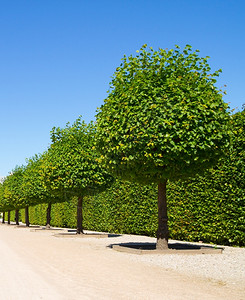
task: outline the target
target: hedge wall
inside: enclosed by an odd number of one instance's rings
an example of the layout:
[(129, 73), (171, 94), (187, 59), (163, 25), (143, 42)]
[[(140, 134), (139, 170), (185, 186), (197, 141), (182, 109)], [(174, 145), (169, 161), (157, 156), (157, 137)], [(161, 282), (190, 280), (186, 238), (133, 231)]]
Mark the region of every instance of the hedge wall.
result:
[[(209, 242), (219, 244), (245, 246), (245, 142), (245, 132), (244, 128), (245, 120), (244, 111), (235, 115), (233, 119), (233, 145), (224, 160), (215, 168), (209, 171), (203, 176), (199, 176), (184, 182), (169, 183), (167, 193), (170, 237), (174, 239)], [(84, 228), (92, 230), (119, 233), (146, 234), (154, 237), (157, 227), (157, 188), (152, 185), (146, 186), (125, 182), (116, 181), (110, 189), (94, 197), (87, 197), (84, 202)], [(76, 198), (67, 203), (53, 204), (51, 225), (55, 226), (75, 228), (76, 224)], [(30, 208), (30, 223), (35, 224), (45, 224), (46, 206), (44, 204)], [(22, 210), (21, 215), (24, 221), (24, 211)]]
[[(168, 188), (169, 228), (171, 238), (180, 240), (209, 242), (219, 244), (245, 246), (245, 202), (244, 195), (239, 198), (234, 198), (236, 192), (232, 186), (222, 182), (219, 184), (215, 183), (216, 177), (214, 169), (205, 177), (199, 177), (193, 180), (187, 182), (169, 183)], [(144, 234), (144, 235), (155, 236), (157, 228), (157, 189), (153, 186), (141, 186), (136, 184), (116, 182), (110, 189), (95, 197), (87, 197), (84, 202), (84, 228), (92, 230), (119, 233)], [(54, 204), (52, 208), (52, 217), (51, 224), (54, 226), (76, 228), (76, 199), (71, 199), (71, 202)], [(47, 205), (43, 204), (30, 208), (30, 223), (37, 224), (45, 225), (46, 209)], [(22, 219), (24, 222), (24, 210), (21, 210)], [(223, 179), (227, 177), (222, 173)]]

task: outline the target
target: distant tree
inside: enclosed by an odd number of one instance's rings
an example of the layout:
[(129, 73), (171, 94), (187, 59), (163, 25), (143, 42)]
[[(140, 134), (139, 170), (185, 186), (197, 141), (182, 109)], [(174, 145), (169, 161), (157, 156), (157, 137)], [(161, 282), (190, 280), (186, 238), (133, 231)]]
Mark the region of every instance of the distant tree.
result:
[(112, 79), (110, 92), (108, 96), (97, 115), (97, 148), (101, 154), (99, 162), (117, 177), (130, 181), (136, 181), (144, 184), (151, 183), (158, 183), (158, 216), (157, 249), (168, 249), (168, 236), (166, 186), (167, 180), (184, 179), (201, 173), (205, 170), (216, 164), (229, 144), (229, 123), (230, 117), (227, 111), (228, 106), (222, 101), (222, 92), (215, 87), (216, 78), (221, 70), (211, 73), (207, 58), (199, 58), (197, 49), (194, 53), (188, 44), (181, 53), (179, 46), (172, 50), (160, 49), (156, 51), (144, 45), (136, 56), (123, 57), (121, 65), (117, 69)]
[(73, 196), (77, 196), (77, 234), (83, 233), (83, 229), (82, 222), (83, 218), (82, 213), (82, 207), (83, 197), (87, 195), (92, 195), (102, 191), (112, 183), (113, 177), (101, 168), (97, 160), (98, 156), (94, 146), (95, 125), (92, 122), (87, 125), (79, 117), (73, 125), (68, 124), (64, 129), (54, 127), (51, 133), (51, 137), (52, 143), (45, 156), (42, 163), (42, 174), (47, 186), (51, 193), (58, 196), (64, 196), (68, 200)]
[(8, 211), (15, 210), (15, 216), (16, 224), (19, 225), (19, 209), (25, 209), (25, 220), (26, 226), (29, 226), (29, 206), (33, 206), (42, 203), (48, 203), (47, 216), (47, 227), (50, 227), (50, 212), (52, 203), (60, 202), (64, 201), (64, 198), (56, 197), (49, 192), (42, 181), (40, 174), (40, 167), (41, 159), (44, 155), (36, 155), (31, 158), (27, 160), (27, 166), (18, 166), (4, 179), (3, 183), (0, 187), (0, 210), (4, 211)]
[(5, 214), (8, 210), (7, 208), (6, 210), (4, 195), (4, 188), (3, 181), (5, 180), (1, 181), (0, 186), (0, 210), (3, 214), (2, 223), (5, 223)]
[(23, 176), (22, 189), (22, 193), (24, 200), (23, 207), (25, 207), (25, 213), (26, 225), (29, 226), (29, 216), (28, 207), (31, 206), (43, 203), (48, 203), (47, 210), (47, 216), (46, 227), (50, 229), (51, 217), (51, 208), (52, 204), (65, 201), (66, 199), (63, 197), (54, 196), (47, 188), (40, 173), (41, 173), (42, 169), (42, 163), (46, 153), (44, 152), (43, 154), (35, 155), (27, 160), (27, 165), (24, 172)]
[(3, 182), (2, 187), (2, 191), (0, 194), (1, 197), (0, 202), (0, 208), (1, 206), (3, 211), (8, 211), (8, 223), (10, 223), (10, 212), (11, 210), (15, 210), (15, 220), (17, 225), (19, 225), (19, 209), (22, 208), (22, 204), (24, 200), (21, 188), (22, 186), (23, 177), (23, 173), (25, 168), (24, 166), (16, 166), (12, 171), (5, 179)]

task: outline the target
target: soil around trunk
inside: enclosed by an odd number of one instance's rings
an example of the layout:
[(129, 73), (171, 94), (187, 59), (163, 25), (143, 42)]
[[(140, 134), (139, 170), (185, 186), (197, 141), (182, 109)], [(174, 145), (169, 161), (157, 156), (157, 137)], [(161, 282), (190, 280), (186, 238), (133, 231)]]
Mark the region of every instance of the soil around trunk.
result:
[(212, 254), (222, 254), (224, 248), (220, 247), (210, 246), (194, 245), (186, 243), (169, 243), (167, 249), (160, 249), (160, 250), (157, 248), (155, 243), (121, 243), (123, 244), (118, 244), (110, 245), (111, 248), (117, 251), (130, 253), (137, 254), (156, 254), (160, 255), (160, 254), (164, 255), (168, 254), (175, 255), (181, 254), (182, 255), (189, 255)]

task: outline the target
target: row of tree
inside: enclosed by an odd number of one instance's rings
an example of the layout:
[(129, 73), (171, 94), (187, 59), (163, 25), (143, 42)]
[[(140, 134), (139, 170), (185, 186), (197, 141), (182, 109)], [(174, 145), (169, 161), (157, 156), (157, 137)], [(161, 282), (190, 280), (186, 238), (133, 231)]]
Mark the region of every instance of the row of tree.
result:
[[(0, 211), (16, 210), (40, 203), (49, 203), (68, 201), (73, 196), (77, 196), (77, 234), (82, 233), (82, 202), (84, 196), (98, 193), (109, 187), (115, 177), (129, 181), (135, 181), (143, 184), (154, 183), (158, 185), (158, 216), (157, 249), (168, 249), (168, 236), (166, 186), (167, 180), (183, 179), (202, 173), (207, 169), (215, 165), (228, 149), (230, 145), (230, 115), (222, 98), (222, 92), (215, 87), (216, 78), (220, 71), (211, 73), (207, 58), (200, 58), (197, 49), (194, 53), (188, 44), (182, 52), (178, 46), (172, 50), (160, 49), (156, 51), (144, 45), (135, 57), (131, 56), (123, 58), (112, 79), (110, 91), (107, 98), (96, 115), (96, 123), (85, 124), (80, 118), (72, 125), (68, 124), (64, 129), (54, 127), (51, 134), (52, 145), (41, 155), (37, 155), (27, 161), (27, 166), (18, 167), (6, 178), (0, 188)], [(28, 209), (26, 209), (26, 222), (28, 225)]]
[(50, 216), (51, 204), (70, 200), (72, 196), (76, 196), (78, 200), (77, 207), (77, 234), (83, 233), (82, 220), (82, 203), (84, 195), (92, 195), (103, 190), (111, 184), (113, 177), (100, 167), (99, 163), (96, 161), (97, 157), (94, 145), (94, 139), (95, 127), (93, 123), (87, 125), (79, 118), (71, 127), (68, 123), (65, 129), (55, 128), (51, 131), (52, 143), (48, 150), (41, 155), (37, 155), (28, 160), (26, 166), (16, 167), (10, 175), (8, 175), (1, 186), (0, 193), (1, 197), (0, 208), (1, 211), (7, 211), (16, 210), (16, 222), (18, 225), (18, 210), (22, 208), (26, 208), (26, 225), (29, 226), (28, 207), (42, 203), (47, 203), (47, 227), (50, 227)]

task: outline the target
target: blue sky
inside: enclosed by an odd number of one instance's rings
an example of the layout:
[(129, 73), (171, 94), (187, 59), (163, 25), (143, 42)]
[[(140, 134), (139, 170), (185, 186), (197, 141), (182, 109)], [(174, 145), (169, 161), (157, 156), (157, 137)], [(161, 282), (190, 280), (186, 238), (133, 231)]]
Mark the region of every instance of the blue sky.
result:
[(223, 69), (217, 84), (218, 88), (226, 85), (227, 96), (223, 99), (233, 108), (240, 109), (245, 100), (243, 88), (244, 80), (245, 60), (244, 56), (245, 42), (244, 34), (245, 28), (245, 1), (211, 0), (171, 0), (139, 0), (95, 0), (91, 1), (79, 0), (17, 0), (0, 0), (0, 132), (1, 136), (0, 161), (0, 176), (6, 176), (17, 165), (25, 164), (25, 159), (46, 150), (50, 142), (50, 131), (54, 125), (62, 127), (68, 122), (73, 122), (81, 114), (86, 122), (94, 119), (97, 107), (103, 104), (110, 80), (123, 55), (136, 54), (136, 50), (146, 43), (154, 48), (173, 48), (175, 44), (183, 47), (187, 44), (192, 45), (193, 49), (199, 49), (201, 56), (210, 56), (209, 63), (213, 70)]

